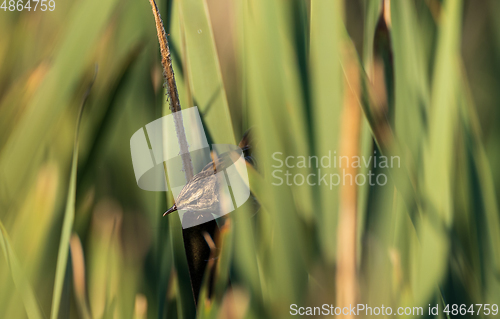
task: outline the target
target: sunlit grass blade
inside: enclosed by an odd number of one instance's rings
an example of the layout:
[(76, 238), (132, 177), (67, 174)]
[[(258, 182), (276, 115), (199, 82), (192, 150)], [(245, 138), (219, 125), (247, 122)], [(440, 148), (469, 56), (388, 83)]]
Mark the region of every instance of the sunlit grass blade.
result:
[(4, 256), (7, 262), (9, 270), (15, 285), (21, 296), (29, 319), (43, 319), (44, 317), (37, 301), (32, 287), (23, 271), (19, 261), (15, 253), (12, 248), (11, 241), (4, 226), (0, 220), (0, 242)]
[(55, 280), (52, 301), (51, 319), (57, 319), (58, 317), (61, 299), (61, 295), (66, 272), (70, 244), (70, 240), (75, 214), (76, 181), (77, 177), (79, 140), (78, 139), (81, 120), (86, 100), (97, 75), (97, 65), (96, 68), (96, 73), (83, 98), (77, 118), (77, 122), (75, 132), (74, 144), (70, 177), (68, 188), (68, 192), (60, 240), (57, 260)]
[(460, 37), (460, 26), (462, 5), (461, 1), (448, 0), (445, 4), (443, 11), (443, 23), (439, 35), (438, 49), (435, 62), (436, 68), (434, 72), (431, 103), (432, 107), (429, 124), (429, 139), (428, 152), (425, 156), (425, 185), (421, 185), (426, 189), (429, 208), (441, 218), (445, 225), (449, 226), (452, 220), (451, 188), (453, 169), (454, 140), (458, 119), (458, 103), (457, 98), (459, 81)]
[(83, 319), (90, 319), (92, 318), (89, 305), (88, 304), (87, 295), (85, 262), (83, 250), (81, 242), (77, 234), (73, 234), (71, 238), (70, 243), (72, 265), (73, 279), (73, 283), (75, 294), (76, 303), (80, 314)]
[[(311, 90), (313, 98), (313, 114), (315, 151), (318, 156), (327, 156), (339, 150), (340, 144), (340, 130), (342, 103), (342, 71), (340, 61), (342, 18), (342, 8), (341, 1), (316, 1), (311, 3), (311, 33), (310, 37), (311, 45), (310, 59), (311, 65)], [(338, 214), (338, 201), (339, 197), (337, 188), (331, 189), (327, 186), (316, 187), (320, 205), (316, 205), (315, 213), (318, 217), (319, 236), (322, 249), (326, 259), (331, 264), (336, 258), (336, 232), (331, 230), (336, 229)], [(337, 173), (337, 168), (322, 168), (321, 173), (333, 174)]]
[[(191, 91), (195, 104), (199, 109), (203, 116), (204, 123), (208, 126), (205, 129), (210, 132), (215, 143), (226, 143), (235, 144), (236, 140), (234, 136), (233, 127), (218, 58), (215, 45), (211, 23), (209, 17), (207, 5), (204, 0), (183, 0), (179, 2), (179, 11), (184, 32), (185, 39), (187, 63)], [(183, 107), (190, 107), (188, 104)]]

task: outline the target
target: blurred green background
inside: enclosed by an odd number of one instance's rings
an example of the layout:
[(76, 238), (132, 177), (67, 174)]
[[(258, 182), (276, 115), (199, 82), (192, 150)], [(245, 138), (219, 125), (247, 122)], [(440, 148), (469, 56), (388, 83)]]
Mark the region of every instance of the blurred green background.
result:
[[(154, 19), (148, 1), (83, 0), (57, 1), (54, 12), (0, 12), (0, 289), (0, 318), (204, 318), (287, 318), (290, 304), (317, 306), (352, 302), (397, 307), (454, 304), (500, 304), (500, 229), (498, 203), (500, 196), (500, 41), (500, 2), (493, 0), (430, 0), (381, 2), (376, 0), (175, 0), (158, 2), (169, 38), (182, 108), (199, 106), (211, 143), (235, 143), (250, 126), (255, 132), (258, 172), (249, 167), (251, 187), (261, 206), (258, 212), (235, 213), (222, 233), (220, 257), (216, 265), (214, 295), (194, 306), (178, 214), (160, 217), (173, 202), (170, 194), (143, 191), (136, 185), (128, 140), (137, 129), (168, 113)], [(273, 152), (294, 156), (327, 155), (328, 151), (356, 155), (384, 154), (401, 157), (401, 168), (376, 169), (390, 177), (385, 186), (272, 186)], [(76, 140), (78, 112), (90, 85)], [(309, 174), (311, 168), (292, 168), (292, 174)], [(323, 173), (337, 173), (332, 167)]]

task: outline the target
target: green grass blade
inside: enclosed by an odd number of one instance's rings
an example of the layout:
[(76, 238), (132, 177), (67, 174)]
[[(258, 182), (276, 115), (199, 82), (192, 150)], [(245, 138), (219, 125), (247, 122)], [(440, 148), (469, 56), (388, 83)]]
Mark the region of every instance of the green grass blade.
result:
[(12, 248), (11, 241), (4, 226), (0, 220), (0, 244), (5, 257), (14, 283), (21, 296), (25, 306), (25, 309), (29, 319), (42, 319), (44, 318), (35, 296), (33, 289), (23, 271), (19, 261), (15, 253)]
[[(342, 69), (339, 61), (340, 57), (334, 53), (340, 51), (342, 20), (342, 7), (340, 1), (316, 1), (311, 3), (311, 50), (310, 54), (311, 66), (311, 87), (313, 99), (313, 116), (315, 143), (315, 151), (320, 156), (326, 156), (331, 152), (338, 151), (340, 146), (340, 133), (343, 91), (342, 86)], [(338, 215), (338, 188), (332, 190), (327, 186), (316, 187), (320, 198), (320, 206), (314, 211), (318, 216), (319, 234), (321, 246), (327, 260), (332, 263), (335, 259), (336, 247), (336, 232), (331, 230), (336, 229)], [(321, 174), (337, 174), (337, 169), (333, 167), (321, 169)]]
[[(364, 16), (365, 20), (363, 40), (363, 51), (362, 55), (364, 68), (367, 69), (371, 67), (373, 56), (373, 46), (375, 30), (381, 11), (382, 5), (382, 1), (374, 1), (366, 0), (364, 3)], [(366, 217), (368, 210), (370, 188), (368, 184), (358, 186), (358, 207), (357, 211), (358, 225), (357, 233), (358, 239), (358, 260), (361, 260), (363, 246), (361, 242), (364, 231)], [(371, 134), (369, 124), (364, 116), (362, 120), (360, 139), (360, 155), (369, 158), (373, 153), (373, 137)], [(361, 174), (368, 174), (371, 167), (363, 167), (359, 170)]]
[(421, 154), (422, 140), (421, 136), (424, 134), (426, 117), (425, 116), (429, 103), (429, 89), (425, 83), (428, 77), (424, 60), (422, 45), (422, 32), (419, 27), (418, 21), (415, 13), (416, 9), (412, 2), (407, 2), (395, 1), (391, 7), (393, 28), (392, 38), (394, 58), (394, 62), (396, 99), (396, 122), (395, 127), (399, 141), (404, 145), (404, 150), (409, 152), (410, 157), (407, 161), (410, 165), (412, 177), (417, 174), (415, 166), (422, 161), (417, 157)]
[[(209, 131), (215, 143), (224, 143), (235, 144), (236, 141), (234, 135), (232, 122), (227, 101), (226, 94), (216, 50), (212, 28), (209, 18), (208, 9), (204, 0), (183, 0), (179, 2), (179, 10), (181, 19), (181, 23), (185, 32), (185, 40), (188, 72), (192, 95), (194, 99), (194, 103), (199, 109), (203, 116), (204, 123), (208, 126), (204, 129)], [(183, 105), (183, 108), (191, 107), (191, 105)]]
[(431, 101), (432, 109), (430, 116), (429, 140), (429, 151), (425, 160), (425, 187), (432, 209), (436, 211), (448, 226), (452, 219), (451, 194), (451, 178), (453, 162), (454, 133), (457, 125), (458, 117), (457, 97), (458, 89), (459, 66), (460, 50), (460, 28), (462, 1), (446, 1), (443, 12), (444, 22), (439, 35), (438, 50), (435, 63), (436, 67), (434, 75)]
[(479, 121), (470, 91), (469, 85), (464, 76), (463, 91), (463, 100), (466, 102), (461, 103), (461, 117), (464, 123), (466, 133), (469, 139), (475, 166), (477, 170), (479, 185), (481, 189), (481, 197), (486, 217), (486, 226), (488, 230), (486, 237), (490, 243), (489, 248), (491, 252), (487, 255), (491, 260), (495, 272), (500, 272), (500, 222), (498, 213), (499, 211), (497, 200), (495, 193), (495, 184), (492, 175), (491, 166), (488, 160), (481, 136), (482, 136)]
[[(259, 0), (246, 2), (245, 19), (245, 32), (248, 41), (245, 47), (246, 67), (248, 71), (248, 105), (258, 141), (261, 147), (256, 159), (263, 172), (273, 172), (275, 163), (272, 159), (272, 155), (278, 152), (282, 154), (302, 154), (291, 140), (298, 134), (307, 134), (291, 124), (293, 120), (291, 113), (296, 111), (294, 106), (288, 103), (289, 91), (296, 86), (289, 80), (284, 80), (288, 76), (294, 77), (297, 65), (289, 64), (289, 58), (282, 55), (284, 47), (290, 44), (281, 38), (282, 32), (286, 32), (285, 14), (289, 14), (276, 2)], [(274, 257), (262, 262), (263, 281), (267, 284), (270, 299), (276, 306), (288, 304), (293, 300), (299, 300), (304, 293), (308, 277), (304, 267), (307, 253), (304, 235), (300, 227), (305, 224), (303, 212), (298, 211), (292, 188), (285, 185), (277, 187), (270, 184), (276, 180), (266, 173), (264, 183), (260, 185), (264, 199), (258, 218), (263, 219), (269, 214), (274, 223), (272, 229), (272, 239), (266, 247), (262, 247), (263, 251), (270, 249)]]
[[(64, 280), (67, 266), (71, 234), (75, 215), (76, 180), (77, 178), (78, 150), (79, 146), (78, 135), (84, 106), (89, 93), (95, 79), (95, 76), (94, 79), (90, 85), (83, 99), (77, 119), (71, 169), (66, 205), (63, 222), (58, 254), (54, 287), (53, 292), (51, 312), (51, 319), (57, 319), (58, 317)], [(97, 66), (96, 68), (96, 76), (97, 74)]]
[[(450, 242), (446, 234), (453, 220), (452, 175), (456, 166), (454, 157), (456, 153), (454, 145), (458, 123), (458, 115), (459, 111), (457, 98), (460, 72), (457, 72), (459, 68), (461, 30), (460, 26), (462, 6), (462, 1), (449, 0), (445, 2), (443, 9), (443, 23), (439, 31), (438, 46), (433, 81), (430, 116), (429, 137), (427, 152), (424, 152), (424, 181), (421, 185), (424, 194), (426, 216), (429, 220), (422, 219), (422, 223), (419, 227), (419, 237), (422, 244), (421, 255), (418, 262), (420, 271), (417, 282), (415, 297), (416, 301), (422, 303), (426, 301), (436, 289), (436, 284), (440, 283), (445, 273), (449, 254)], [(435, 227), (431, 232), (430, 227)], [(432, 242), (428, 240), (433, 237)]]

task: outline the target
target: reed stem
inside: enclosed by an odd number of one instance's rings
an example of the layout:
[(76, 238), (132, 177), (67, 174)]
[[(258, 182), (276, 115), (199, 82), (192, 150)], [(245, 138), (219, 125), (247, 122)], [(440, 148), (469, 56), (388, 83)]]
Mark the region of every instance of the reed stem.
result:
[(149, 0), (155, 19), (156, 28), (161, 51), (163, 74), (165, 81), (170, 110), (174, 118), (174, 122), (182, 160), (184, 174), (185, 172), (186, 182), (190, 181), (194, 175), (192, 163), (182, 118), (181, 107), (172, 64), (170, 51), (167, 38), (162, 19), (157, 6), (154, 0)]

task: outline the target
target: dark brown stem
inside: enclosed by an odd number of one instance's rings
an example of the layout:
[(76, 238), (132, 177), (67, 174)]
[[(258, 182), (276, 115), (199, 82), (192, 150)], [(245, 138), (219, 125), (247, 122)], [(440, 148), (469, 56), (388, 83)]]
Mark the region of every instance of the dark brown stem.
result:
[[(174, 118), (174, 122), (182, 159), (183, 167), (187, 183), (193, 178), (193, 168), (186, 137), (183, 122), (180, 102), (175, 79), (167, 37), (159, 11), (154, 0), (149, 0), (155, 19), (157, 32), (162, 58), (163, 75), (165, 79), (170, 109)], [(211, 238), (215, 238), (218, 231), (217, 223), (212, 218), (199, 225), (182, 230), (184, 246), (195, 304), (198, 304), (198, 299), (207, 263), (210, 257), (210, 249), (205, 239), (204, 234), (208, 234)], [(193, 216), (192, 212), (186, 212), (183, 217), (183, 225), (186, 218), (195, 218), (200, 216)], [(177, 209), (175, 205), (165, 213), (165, 215)]]
[(149, 0), (154, 15), (162, 59), (163, 75), (166, 81), (167, 94), (169, 98), (169, 104), (171, 112), (173, 116), (182, 159), (184, 174), (185, 172), (186, 182), (190, 181), (194, 175), (193, 168), (183, 123), (180, 103), (171, 58), (167, 37), (159, 11), (154, 0)]
[(167, 89), (167, 93), (169, 97), (169, 101), (170, 109), (172, 113), (180, 111), (181, 107), (175, 80), (174, 72), (172, 67), (171, 56), (170, 52), (166, 33), (164, 27), (162, 19), (157, 6), (154, 0), (149, 0), (155, 19), (157, 33), (160, 46), (161, 53), (162, 59), (163, 75), (166, 81)]

